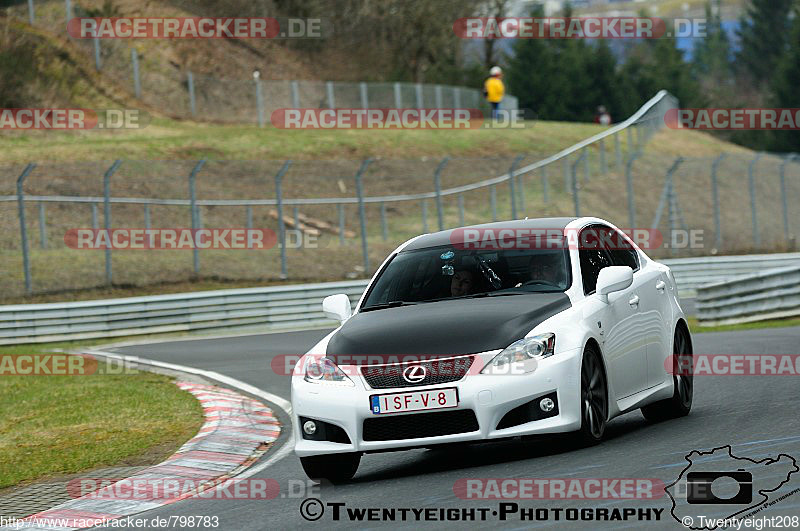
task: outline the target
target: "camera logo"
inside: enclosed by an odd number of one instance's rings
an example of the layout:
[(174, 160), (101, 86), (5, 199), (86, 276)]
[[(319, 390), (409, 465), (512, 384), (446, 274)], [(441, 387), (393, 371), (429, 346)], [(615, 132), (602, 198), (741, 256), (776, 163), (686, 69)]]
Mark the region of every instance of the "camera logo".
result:
[[(753, 475), (742, 468), (735, 472), (691, 472), (687, 474), (687, 500), (689, 504), (750, 504), (753, 499), (752, 489), (753, 485)], [(713, 492), (712, 485), (715, 481), (724, 478), (729, 478), (738, 484), (738, 493), (730, 497), (721, 498)]]
[(671, 516), (686, 528), (696, 530), (714, 530), (723, 526), (722, 522), (760, 511), (767, 511), (774, 505), (800, 491), (800, 468), (794, 456), (785, 454), (759, 459), (733, 454), (731, 446), (727, 445), (709, 450), (694, 450), (685, 455), (686, 465), (675, 481), (665, 486), (665, 491), (672, 503)]

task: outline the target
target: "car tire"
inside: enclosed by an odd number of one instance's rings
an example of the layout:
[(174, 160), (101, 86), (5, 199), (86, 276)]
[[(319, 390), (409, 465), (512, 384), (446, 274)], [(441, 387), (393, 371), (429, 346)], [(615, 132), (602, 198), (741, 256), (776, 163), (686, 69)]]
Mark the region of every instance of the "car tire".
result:
[(691, 409), (693, 398), (693, 391), (692, 356), (693, 352), (690, 334), (681, 326), (676, 329), (673, 344), (673, 371), (674, 392), (672, 397), (641, 408), (643, 416), (650, 422), (658, 422), (688, 415)]
[(307, 476), (313, 480), (326, 480), (334, 484), (346, 482), (354, 477), (360, 463), (361, 457), (361, 453), (347, 453), (343, 454), (334, 454), (304, 457), (300, 458), (301, 464)]
[(585, 447), (600, 443), (604, 437), (608, 416), (608, 394), (607, 379), (600, 360), (600, 354), (595, 346), (589, 345), (585, 349), (581, 364), (581, 427), (578, 433), (578, 442)]

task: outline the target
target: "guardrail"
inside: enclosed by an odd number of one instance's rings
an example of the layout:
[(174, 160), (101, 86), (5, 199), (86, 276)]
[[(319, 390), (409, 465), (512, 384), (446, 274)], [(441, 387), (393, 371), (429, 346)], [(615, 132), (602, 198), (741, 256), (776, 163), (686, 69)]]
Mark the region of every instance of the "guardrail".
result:
[(321, 300), (328, 295), (346, 293), (355, 305), (367, 282), (359, 280), (283, 287), (252, 288), (75, 302), (0, 306), (0, 345), (108, 338), (132, 335), (199, 331), (210, 329), (257, 326), (263, 329), (271, 330), (319, 327), (334, 324), (322, 314)]
[(698, 319), (701, 326), (711, 326), (744, 323), (772, 319), (800, 316), (800, 266), (795, 266), (773, 269), (736, 279), (701, 287), (697, 291), (697, 303)]
[[(80, 340), (146, 334), (185, 332), (253, 327), (263, 331), (331, 326), (336, 324), (324, 316), (321, 310), (321, 301), (325, 296), (346, 292), (354, 305), (367, 285), (367, 280), (357, 280), (282, 287), (252, 288), (75, 302), (0, 306), (0, 345)], [(787, 254), (676, 259), (663, 261), (673, 269), (682, 296), (691, 296), (698, 287), (705, 297), (703, 311), (711, 311), (707, 301), (712, 302), (720, 285), (704, 287), (709, 283), (739, 277), (755, 271), (800, 263), (800, 253)], [(794, 286), (800, 286), (800, 269), (793, 278)], [(718, 311), (734, 311), (721, 302)], [(794, 299), (800, 302), (800, 288), (795, 288)], [(734, 292), (732, 304), (736, 304), (738, 292)], [(752, 294), (752, 301), (762, 300)], [(768, 272), (761, 275), (770, 279)]]

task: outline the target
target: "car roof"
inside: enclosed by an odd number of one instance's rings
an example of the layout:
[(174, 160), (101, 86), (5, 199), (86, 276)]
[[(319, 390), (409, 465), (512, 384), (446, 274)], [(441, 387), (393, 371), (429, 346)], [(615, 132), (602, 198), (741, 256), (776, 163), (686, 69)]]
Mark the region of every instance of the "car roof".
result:
[(453, 241), (453, 235), (466, 228), (484, 230), (499, 230), (504, 229), (508, 230), (529, 229), (535, 229), (540, 230), (553, 229), (562, 230), (578, 218), (572, 217), (540, 218), (506, 221), (475, 225), (450, 229), (420, 236), (412, 240), (401, 249), (404, 251), (421, 249), (440, 246), (450, 245)]

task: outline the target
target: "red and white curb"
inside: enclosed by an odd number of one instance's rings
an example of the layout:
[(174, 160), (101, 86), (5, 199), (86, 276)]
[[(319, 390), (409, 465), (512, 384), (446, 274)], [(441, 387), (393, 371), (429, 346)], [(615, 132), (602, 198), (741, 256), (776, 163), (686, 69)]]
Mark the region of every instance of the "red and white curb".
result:
[(197, 435), (188, 441), (173, 455), (164, 462), (140, 471), (126, 480), (176, 480), (185, 485), (194, 481), (203, 485), (199, 488), (187, 491), (173, 498), (144, 500), (136, 499), (114, 499), (113, 485), (105, 486), (94, 492), (33, 515), (1, 529), (31, 529), (64, 530), (88, 527), (169, 504), (197, 495), (203, 491), (220, 486), (251, 465), (276, 441), (280, 433), (280, 424), (270, 408), (258, 401), (235, 392), (215, 386), (184, 382), (176, 382), (178, 386), (194, 395), (202, 404), (206, 420)]

